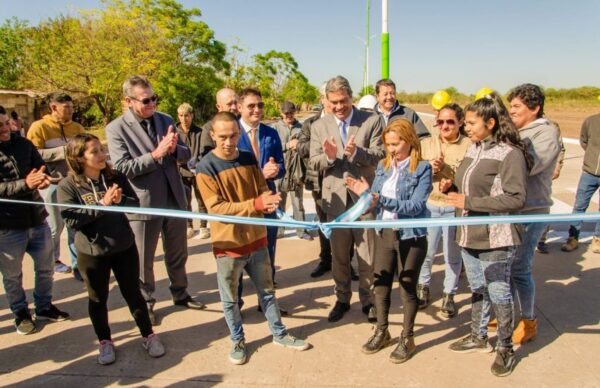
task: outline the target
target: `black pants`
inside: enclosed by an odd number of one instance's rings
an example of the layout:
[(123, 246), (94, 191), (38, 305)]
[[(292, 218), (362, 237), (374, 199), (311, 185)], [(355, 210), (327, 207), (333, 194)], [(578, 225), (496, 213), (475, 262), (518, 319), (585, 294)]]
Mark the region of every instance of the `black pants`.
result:
[(153, 333), (146, 304), (139, 287), (139, 261), (136, 245), (132, 244), (127, 250), (110, 255), (100, 256), (91, 256), (78, 251), (78, 266), (86, 285), (89, 301), (88, 308), (90, 318), (99, 341), (112, 339), (108, 319), (107, 301), (109, 292), (110, 273), (112, 269), (122, 295), (125, 300), (142, 336), (146, 337)]
[[(319, 257), (322, 264), (330, 266), (331, 268), (332, 257), (330, 241), (324, 235), (319, 228), (318, 236), (319, 234), (320, 252)], [(315, 205), (317, 215), (320, 222), (327, 222), (327, 215), (323, 211), (321, 205), (321, 191), (311, 191)]]
[(416, 290), (420, 270), (427, 252), (427, 241), (426, 236), (404, 240), (398, 240), (396, 232), (390, 229), (383, 229), (382, 236), (377, 235), (374, 247), (374, 295), (377, 314), (377, 325), (379, 329), (387, 329), (390, 306), (391, 293), (395, 272), (399, 273), (400, 293), (403, 306), (403, 336), (412, 336), (416, 314), (418, 309)]
[[(187, 199), (187, 210), (192, 212), (192, 206), (191, 202), (192, 196), (192, 190), (193, 190), (197, 203), (199, 213), (207, 214), (207, 210), (200, 193), (195, 177), (182, 177), (182, 181), (186, 187), (185, 186), (185, 191)], [(207, 228), (207, 220), (200, 220), (200, 228)], [(191, 228), (193, 227), (193, 220), (188, 218), (188, 227)]]

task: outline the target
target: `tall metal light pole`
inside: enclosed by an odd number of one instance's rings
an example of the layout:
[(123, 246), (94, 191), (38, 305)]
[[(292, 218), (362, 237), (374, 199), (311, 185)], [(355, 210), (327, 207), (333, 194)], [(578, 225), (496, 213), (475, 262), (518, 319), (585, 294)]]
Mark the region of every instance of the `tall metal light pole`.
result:
[(382, 19), (381, 54), (382, 65), (381, 78), (384, 79), (389, 79), (389, 44), (388, 21), (388, 0), (382, 0)]
[(365, 59), (363, 71), (363, 91), (366, 91), (366, 89), (369, 85), (369, 56), (370, 34), (370, 0), (367, 0), (366, 19), (366, 29), (365, 52)]

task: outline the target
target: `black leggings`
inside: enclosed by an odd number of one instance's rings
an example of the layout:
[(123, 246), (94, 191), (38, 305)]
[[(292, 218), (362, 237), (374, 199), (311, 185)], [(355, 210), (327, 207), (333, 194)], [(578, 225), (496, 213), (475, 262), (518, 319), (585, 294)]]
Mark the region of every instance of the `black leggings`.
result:
[(425, 236), (398, 241), (397, 232), (390, 229), (383, 229), (382, 236), (377, 235), (374, 247), (374, 294), (377, 313), (377, 328), (382, 329), (387, 329), (390, 306), (391, 293), (395, 272), (399, 273), (400, 293), (403, 306), (403, 336), (412, 336), (415, 318), (418, 308), (416, 288), (421, 267), (427, 252), (427, 240)]
[(127, 250), (115, 254), (100, 256), (91, 256), (77, 251), (78, 266), (86, 285), (89, 300), (88, 309), (90, 318), (99, 341), (112, 339), (108, 319), (107, 301), (109, 292), (110, 273), (112, 269), (122, 295), (125, 300), (142, 336), (146, 337), (154, 332), (150, 322), (146, 303), (139, 288), (139, 261), (136, 245), (132, 244)]

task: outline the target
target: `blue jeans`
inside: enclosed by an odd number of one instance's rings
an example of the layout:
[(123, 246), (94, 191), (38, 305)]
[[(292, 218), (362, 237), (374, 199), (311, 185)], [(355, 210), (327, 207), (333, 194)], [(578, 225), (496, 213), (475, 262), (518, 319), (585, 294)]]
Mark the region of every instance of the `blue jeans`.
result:
[(512, 326), (514, 310), (510, 284), (511, 267), (517, 247), (508, 247), (500, 249), (484, 250), (462, 249), (462, 256), (467, 276), (472, 293), (472, 317), (471, 332), (481, 338), (487, 338), (487, 327), (491, 313), (491, 306), (495, 310), (498, 321), (498, 337), (501, 346), (507, 347), (512, 346)]
[[(443, 250), (445, 266), (445, 272), (443, 292), (447, 294), (455, 294), (458, 287), (459, 277), (462, 265), (462, 260), (459, 248), (455, 240), (455, 235), (456, 227), (429, 227), (427, 230), (427, 239), (428, 243), (427, 252), (423, 265), (421, 268), (418, 284), (428, 286), (430, 285), (433, 261), (436, 254), (440, 238), (443, 236)], [(455, 208), (450, 206), (445, 207), (441, 207), (427, 203), (427, 207), (431, 213), (431, 218), (453, 218), (455, 215)]]
[(247, 272), (257, 291), (259, 301), (273, 336), (279, 338), (287, 335), (287, 330), (281, 321), (281, 317), (274, 290), (269, 256), (267, 248), (263, 248), (241, 257), (222, 257), (216, 258), (218, 287), (226, 321), (230, 331), (232, 341), (238, 341), (244, 338), (244, 334), (237, 294), (239, 280), (243, 270)]
[(53, 275), (53, 268), (54, 262), (52, 256), (51, 234), (49, 226), (45, 222), (39, 226), (25, 229), (0, 229), (0, 270), (2, 274), (5, 291), (7, 296), (11, 311), (15, 314), (20, 311), (29, 308), (22, 282), (22, 262), (26, 252), (33, 258), (35, 275), (34, 295), (35, 310), (39, 312), (49, 307), (52, 297)]
[[(60, 238), (65, 225), (60, 212), (62, 208), (55, 206), (45, 206), (49, 216), (47, 220), (51, 231), (53, 255), (54, 262), (60, 260)], [(75, 232), (71, 228), (67, 227), (67, 232), (68, 246), (71, 259), (71, 264), (73, 268), (77, 268), (77, 256), (74, 242)], [(52, 184), (47, 189), (45, 193), (45, 202), (58, 203), (57, 190), (58, 185)]]
[(523, 225), (522, 243), (517, 248), (514, 261), (511, 270), (511, 281), (513, 296), (514, 300), (519, 300), (522, 319), (531, 320), (535, 318), (534, 308), (535, 284), (532, 273), (533, 259), (536, 247), (546, 227), (546, 223), (529, 223)]
[[(600, 186), (600, 176), (593, 175), (583, 171), (578, 184), (575, 201), (573, 213), (585, 213), (590, 203), (591, 198)], [(583, 222), (578, 222), (569, 226), (569, 236), (577, 237), (578, 239)], [(597, 222), (594, 233), (594, 237), (600, 237), (600, 222)]]

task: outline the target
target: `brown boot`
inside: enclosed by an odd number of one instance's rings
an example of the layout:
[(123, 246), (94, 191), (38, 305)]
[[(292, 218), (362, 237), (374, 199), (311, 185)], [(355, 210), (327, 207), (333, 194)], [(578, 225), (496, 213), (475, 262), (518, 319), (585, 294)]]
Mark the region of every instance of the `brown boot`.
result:
[(523, 319), (519, 321), (519, 322), (513, 333), (512, 340), (514, 344), (523, 344), (527, 342), (531, 341), (536, 337), (537, 333), (537, 320), (535, 319), (531, 320)]
[(600, 237), (593, 237), (592, 246), (592, 252), (595, 253), (600, 253)]
[(490, 320), (487, 327), (488, 328), (488, 332), (496, 332), (497, 330), (498, 322), (496, 318), (495, 318), (491, 320)]
[(565, 243), (561, 246), (561, 250), (566, 252), (570, 252), (573, 251), (578, 248), (578, 240), (575, 236), (570, 236)]

